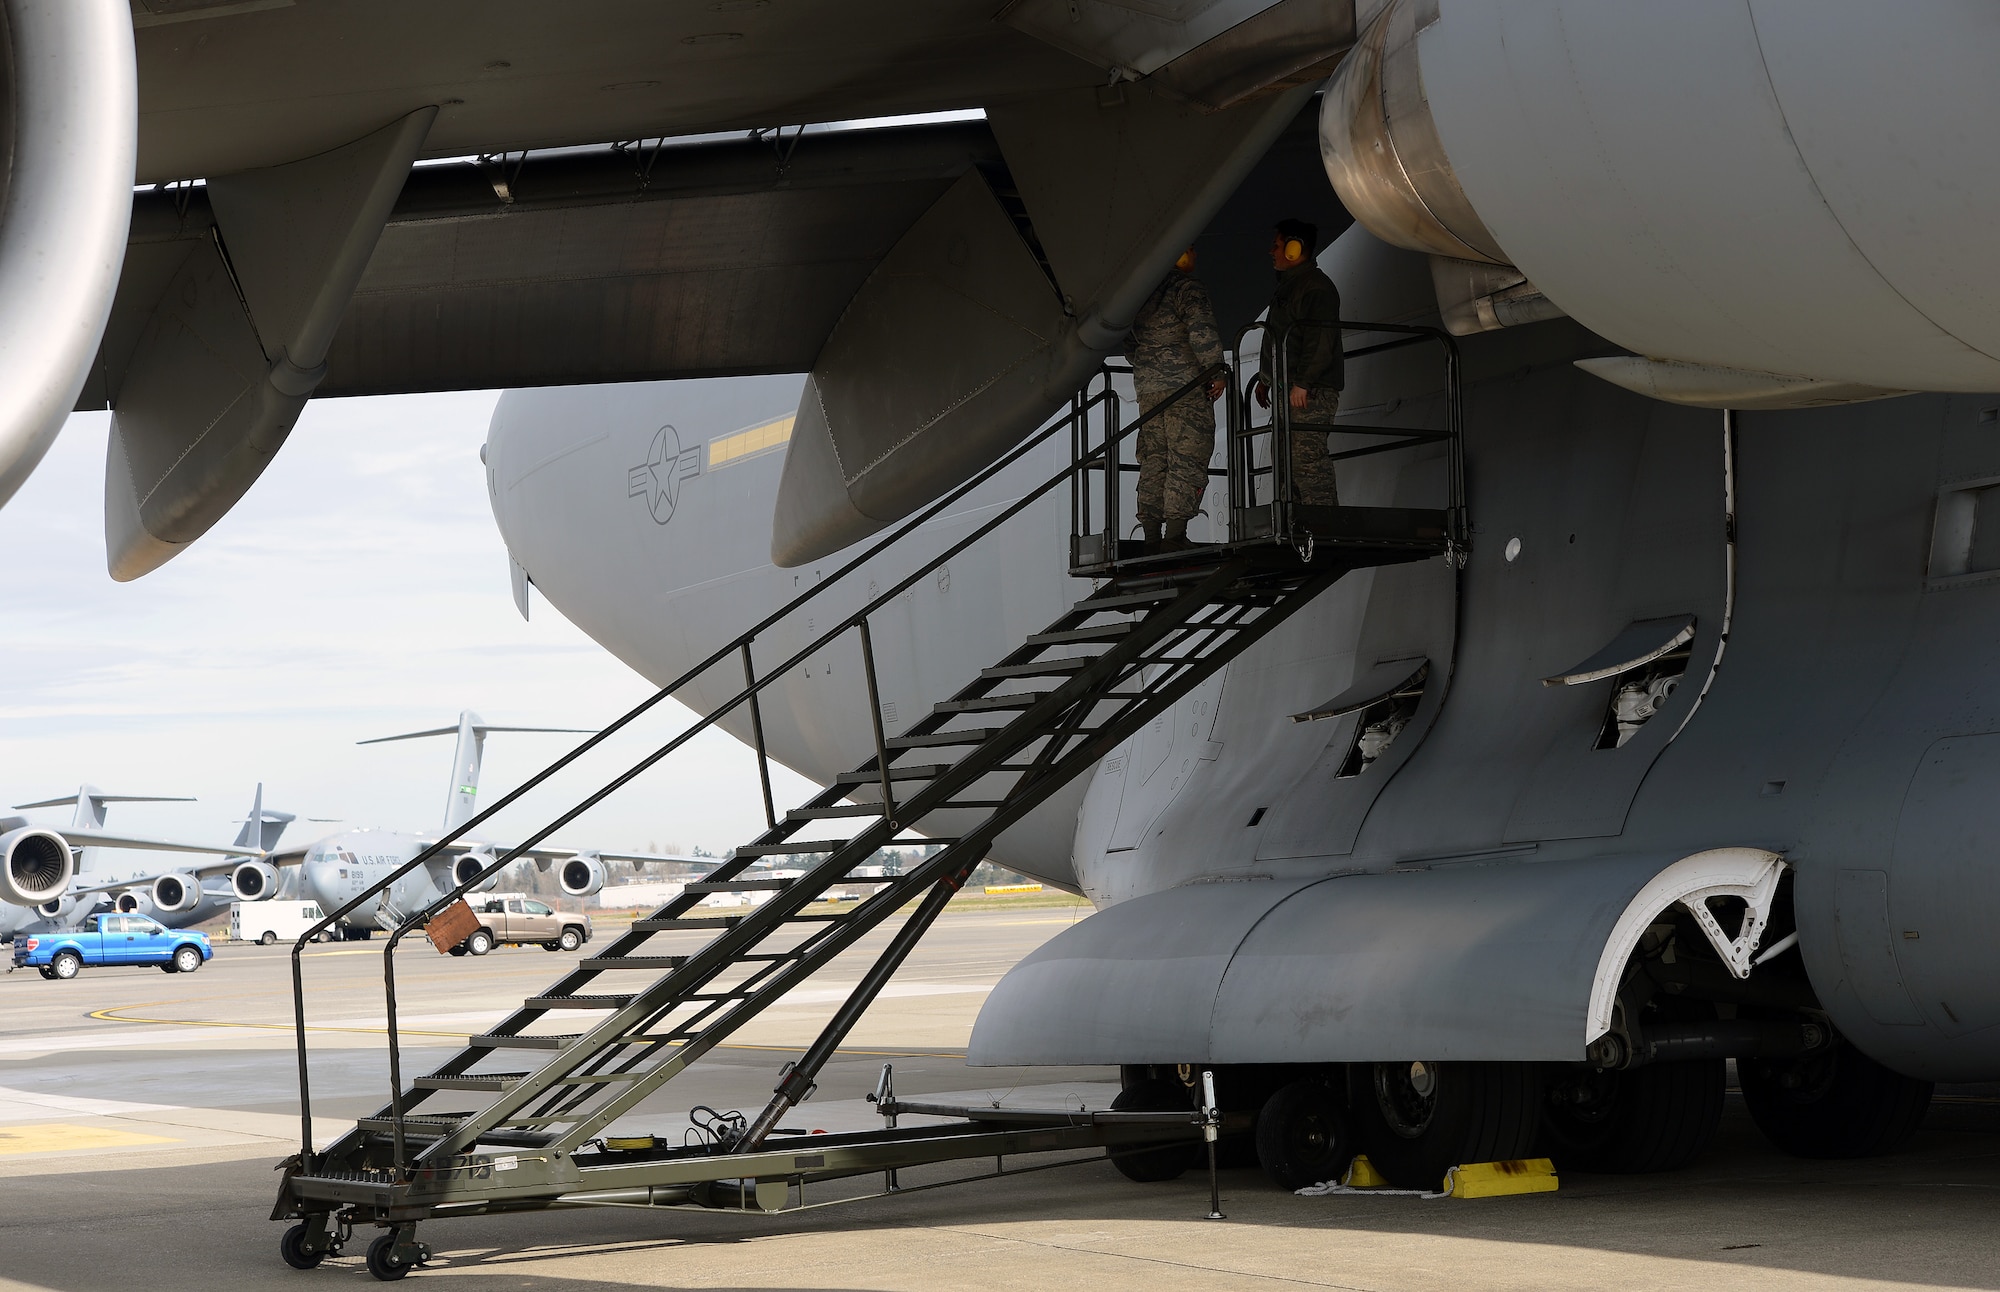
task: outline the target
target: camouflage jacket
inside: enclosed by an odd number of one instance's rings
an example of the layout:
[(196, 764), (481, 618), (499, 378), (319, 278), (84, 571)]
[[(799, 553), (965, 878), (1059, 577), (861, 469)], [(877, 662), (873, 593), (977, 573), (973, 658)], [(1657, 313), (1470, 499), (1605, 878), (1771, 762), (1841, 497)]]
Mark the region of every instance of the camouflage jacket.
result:
[(1184, 384), (1222, 358), (1220, 340), (1210, 297), (1200, 281), (1192, 275), (1173, 269), (1147, 299), (1133, 321), (1128, 356), (1134, 368), (1135, 384), (1146, 389), (1168, 392)]
[(1311, 261), (1280, 273), (1266, 320), (1261, 367), (1267, 381), (1275, 381), (1275, 342), (1280, 333), (1287, 335), (1286, 358), (1291, 385), (1339, 390), (1344, 386), (1344, 360), (1341, 334), (1337, 326), (1319, 326), (1339, 323), (1341, 303), (1335, 284)]

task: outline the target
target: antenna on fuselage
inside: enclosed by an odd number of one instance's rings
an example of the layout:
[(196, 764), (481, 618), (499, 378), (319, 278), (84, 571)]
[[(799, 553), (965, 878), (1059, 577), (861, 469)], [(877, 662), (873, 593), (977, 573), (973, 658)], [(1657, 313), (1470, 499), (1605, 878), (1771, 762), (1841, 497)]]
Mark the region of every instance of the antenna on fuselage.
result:
[(488, 725), (475, 712), (468, 709), (461, 712), (457, 725), (361, 741), (361, 745), (456, 734), (458, 738), (442, 829), (448, 833), (471, 818), (476, 812), (476, 796), (485, 735), (493, 732), (590, 734), (590, 729)]

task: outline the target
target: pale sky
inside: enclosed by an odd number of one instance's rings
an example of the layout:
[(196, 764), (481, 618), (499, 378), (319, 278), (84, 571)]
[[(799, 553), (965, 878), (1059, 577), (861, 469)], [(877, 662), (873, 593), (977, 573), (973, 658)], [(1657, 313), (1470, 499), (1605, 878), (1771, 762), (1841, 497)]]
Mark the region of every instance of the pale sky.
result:
[[(189, 550), (135, 583), (115, 584), (105, 572), (102, 489), (108, 414), (75, 415), (35, 474), (0, 515), (0, 804), (71, 794), (85, 780), (113, 793), (198, 796), (198, 803), (114, 806), (109, 826), (201, 841), (231, 839), (260, 779), (268, 807), (297, 813), (288, 844), (342, 828), (303, 817), (429, 832), (439, 827), (450, 773), (449, 737), (357, 748), (358, 739), (454, 724), (464, 707), (497, 724), (596, 727), (645, 697), (652, 688), (536, 597), (527, 623), (510, 600), (506, 555), (488, 505), (478, 452), (497, 395), (484, 392), (313, 401), (272, 465), (235, 509)], [(732, 739), (713, 732), (555, 838), (556, 843), (624, 849), (698, 844), (718, 853), (753, 836), (763, 822), (752, 756)], [(481, 803), (512, 787), (581, 737), (495, 734), (487, 741)], [(526, 814), (498, 819), (490, 837), (516, 839), (581, 795), (575, 777)], [(657, 742), (688, 718), (679, 707), (646, 730)], [(779, 771), (779, 806), (801, 798), (804, 782)], [(67, 824), (68, 808), (27, 814), (43, 824)], [(642, 747), (629, 739), (617, 749), (629, 764)]]

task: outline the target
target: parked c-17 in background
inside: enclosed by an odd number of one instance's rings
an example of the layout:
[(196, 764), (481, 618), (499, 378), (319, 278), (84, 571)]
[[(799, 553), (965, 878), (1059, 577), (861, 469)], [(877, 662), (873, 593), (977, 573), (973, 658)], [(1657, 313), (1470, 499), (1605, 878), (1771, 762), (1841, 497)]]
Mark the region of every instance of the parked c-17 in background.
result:
[[(371, 828), (348, 830), (271, 853), (257, 863), (267, 871), (267, 894), (279, 892), (279, 867), (298, 865), (297, 880), (284, 886), (288, 895), (315, 901), (329, 917), (356, 896), (436, 843), (440, 835)], [(411, 911), (420, 910), (461, 881), (479, 873), (508, 847), (470, 839), (391, 886), (375, 904), (355, 911), (339, 925), (342, 937), (366, 939), (377, 929), (391, 929)], [(576, 729), (493, 725), (466, 709), (455, 725), (360, 741), (367, 744), (452, 735), (456, 740), (441, 833), (447, 835), (474, 817), (485, 738), (492, 732), (568, 732)], [(714, 859), (609, 850), (535, 847), (519, 854), (546, 869), (558, 862), (557, 879), (563, 894), (574, 897), (594, 896), (606, 883), (606, 860), (640, 865), (676, 864), (697, 868), (713, 867)], [(481, 882), (474, 892), (491, 891), (502, 879), (497, 873)]]
[[(208, 845), (106, 831), (106, 806), (112, 803), (192, 801), (154, 796), (110, 795), (86, 783), (74, 795), (17, 805), (16, 811), (75, 804), (72, 825), (58, 828), (35, 826), (20, 817), (0, 818), (0, 940), (30, 928), (72, 926), (101, 908), (150, 915), (176, 928), (214, 915), (230, 898), (203, 890), (201, 878), (227, 873), (234, 884), (244, 865), (255, 865), (292, 817), (262, 810), (260, 785), (250, 817), (232, 845)], [(219, 862), (192, 863), (163, 871), (156, 865), (118, 865), (110, 860), (110, 849), (219, 855)]]

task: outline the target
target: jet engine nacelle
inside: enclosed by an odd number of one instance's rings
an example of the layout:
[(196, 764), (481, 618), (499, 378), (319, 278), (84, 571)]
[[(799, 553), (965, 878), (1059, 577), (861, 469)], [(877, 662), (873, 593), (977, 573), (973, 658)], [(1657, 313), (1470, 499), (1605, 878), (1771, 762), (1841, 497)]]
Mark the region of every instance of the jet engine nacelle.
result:
[(77, 400), (105, 329), (126, 249), (136, 154), (137, 91), (132, 14), (125, 0), (67, 0), (55, 4), (6, 4), (0, 75), (10, 105), (0, 129), (6, 147), (5, 202), (0, 204), (0, 504), (4, 504), (38, 463)]
[(1501, 6), (1473, 0), (1391, 0), (1340, 67), (1322, 101), (1321, 148), (1328, 175), (1346, 207), (1379, 239), (1431, 254), (1441, 310), (1458, 332), (1531, 321), (1560, 311), (1641, 357), (1590, 370), (1645, 393), (1703, 406), (1798, 407), (1918, 390), (1988, 392), (2000, 384), (2000, 246), (1990, 235), (1990, 212), (2000, 205), (2000, 169), (1973, 160), (2000, 154), (2000, 81), (1985, 72), (2000, 58), (2000, 28), (1981, 7), (1943, 3), (1838, 6), (1660, 5), (1638, 0), (1560, 0)]
[(61, 897), (74, 877), (74, 858), (65, 839), (52, 830), (24, 826), (0, 835), (0, 900), (22, 906), (35, 906)]
[(231, 886), (236, 897), (243, 901), (257, 901), (271, 899), (279, 889), (280, 877), (275, 867), (263, 861), (249, 860), (239, 864), (231, 873)]
[(123, 891), (117, 896), (113, 904), (115, 911), (120, 914), (133, 914), (150, 915), (154, 909), (154, 903), (149, 891), (141, 889)]
[[(494, 862), (494, 856), (487, 852), (472, 852), (461, 855), (452, 865), (452, 878), (454, 885), (465, 884)], [(473, 886), (469, 892), (484, 892), (493, 890), (499, 882), (499, 873), (495, 872)]]
[(153, 907), (164, 913), (176, 913), (193, 909), (200, 902), (202, 894), (199, 882), (194, 876), (183, 872), (177, 872), (161, 876), (152, 884), (151, 897)]
[(607, 877), (606, 868), (598, 857), (588, 854), (581, 854), (563, 862), (559, 871), (559, 882), (562, 890), (567, 896), (584, 897), (596, 894), (603, 888)]

